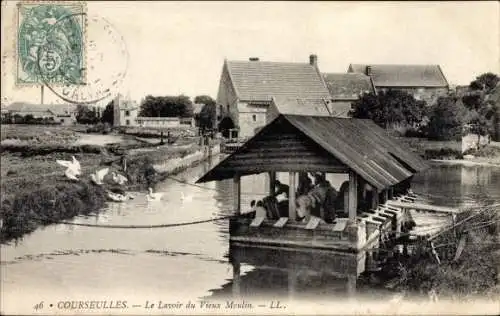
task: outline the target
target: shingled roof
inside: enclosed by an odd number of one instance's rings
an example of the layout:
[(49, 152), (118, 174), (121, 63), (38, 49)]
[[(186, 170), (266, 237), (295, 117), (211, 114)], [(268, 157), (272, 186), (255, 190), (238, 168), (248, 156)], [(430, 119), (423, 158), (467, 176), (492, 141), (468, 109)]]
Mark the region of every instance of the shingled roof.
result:
[[(389, 136), (386, 131), (370, 120), (331, 117), (327, 116), (312, 116), (281, 114), (263, 128), (235, 152), (220, 162), (196, 182), (198, 183), (231, 178), (237, 173), (241, 175), (248, 175), (271, 171), (272, 166), (280, 165), (281, 171), (298, 171), (296, 170), (285, 170), (291, 161), (300, 161), (294, 166), (307, 169), (307, 166), (322, 166), (323, 170), (308, 170), (313, 171), (324, 171), (337, 165), (353, 170), (366, 181), (380, 190), (399, 183), (428, 167), (427, 163), (420, 157), (412, 153), (408, 147)], [(283, 139), (290, 144), (286, 148), (282, 146), (276, 147), (276, 139), (283, 138), (284, 132), (297, 137), (294, 142), (290, 142), (293, 138)], [(302, 144), (296, 148), (302, 148), (302, 152), (291, 150), (298, 144)]]
[(448, 87), (448, 83), (439, 65), (387, 65), (375, 64), (371, 65), (361, 64), (351, 64), (348, 69), (348, 72), (353, 73), (358, 73), (367, 74), (367, 67), (370, 66), (370, 76), (373, 82), (376, 87)]
[(234, 88), (239, 99), (245, 101), (270, 101), (273, 96), (278, 96), (315, 99), (329, 98), (330, 95), (316, 66), (306, 63), (275, 62), (259, 61), (229, 61), (225, 60), (225, 65)]
[(326, 84), (333, 99), (338, 100), (355, 100), (359, 98), (360, 94), (374, 92), (374, 88), (372, 83), (370, 77), (365, 75), (361, 73), (324, 73), (323, 76)]

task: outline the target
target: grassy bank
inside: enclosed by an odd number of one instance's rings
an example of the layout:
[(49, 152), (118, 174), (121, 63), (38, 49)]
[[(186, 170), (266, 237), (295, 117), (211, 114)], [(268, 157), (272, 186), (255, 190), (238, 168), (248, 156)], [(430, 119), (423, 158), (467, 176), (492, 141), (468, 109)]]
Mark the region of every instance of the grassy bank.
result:
[(431, 292), (439, 298), (455, 300), (490, 299), (497, 300), (500, 296), (500, 289), (498, 276), (500, 263), (500, 245), (498, 237), (500, 227), (498, 223), (500, 207), (496, 205), (482, 209), (471, 210), (459, 215), (455, 229), (446, 231), (432, 241), (436, 251), (435, 256), (432, 251), (430, 243), (426, 240), (415, 242), (410, 246), (413, 250), (411, 255), (407, 256), (400, 255), (390, 258), (379, 273), (383, 284), (401, 293), (405, 293), (410, 297), (428, 299)]
[[(78, 215), (86, 215), (93, 212), (98, 212), (104, 205), (106, 198), (104, 189), (90, 183), (90, 174), (105, 167), (123, 174), (130, 180), (123, 190), (143, 190), (163, 179), (168, 175), (157, 173), (153, 166), (154, 164), (186, 156), (201, 148), (196, 144), (181, 146), (159, 146), (137, 142), (126, 142), (102, 145), (83, 144), (75, 146), (73, 138), (61, 144), (45, 141), (33, 140), (32, 135), (23, 139), (12, 137), (12, 132), (10, 137), (3, 139), (8, 141), (2, 143), (1, 164), (1, 182), (0, 191), (2, 199), (0, 214), (2, 225), (0, 232), (0, 242), (3, 243), (20, 237), (35, 230), (39, 226), (50, 224), (62, 220), (66, 220)], [(72, 154), (80, 161), (82, 168), (81, 182), (70, 182), (64, 175), (64, 168), (56, 163), (56, 159), (71, 160)], [(62, 129), (63, 136), (52, 130), (54, 138), (63, 139), (69, 130)], [(127, 168), (125, 173), (122, 162), (125, 158)], [(24, 125), (19, 129), (25, 129)]]

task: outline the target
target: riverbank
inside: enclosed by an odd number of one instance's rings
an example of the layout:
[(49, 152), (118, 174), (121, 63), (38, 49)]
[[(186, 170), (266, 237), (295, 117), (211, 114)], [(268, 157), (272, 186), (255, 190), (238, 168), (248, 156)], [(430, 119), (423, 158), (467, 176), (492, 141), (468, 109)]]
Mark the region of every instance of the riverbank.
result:
[[(111, 146), (81, 145), (90, 147), (96, 150), (82, 150), (81, 146), (73, 150), (61, 151), (52, 144), (41, 144), (30, 149), (31, 154), (27, 155), (25, 151), (17, 150), (18, 143), (13, 149), (3, 145), (1, 157), (1, 187), (2, 204), (0, 210), (1, 227), (0, 232), (0, 244), (20, 238), (42, 226), (73, 218), (78, 215), (86, 215), (99, 212), (106, 204), (106, 193), (104, 188), (93, 184), (90, 180), (90, 175), (100, 169), (109, 167), (109, 174), (104, 178), (106, 188), (111, 184), (111, 171), (119, 172), (128, 178), (128, 183), (120, 188), (125, 191), (137, 191), (144, 190), (169, 176), (182, 171), (208, 158), (210, 154), (215, 155), (219, 153), (219, 146), (216, 142), (211, 151), (198, 144), (198, 139), (194, 138), (191, 142), (182, 142), (186, 145), (171, 145), (136, 147), (129, 148), (115, 144)], [(56, 163), (55, 159), (70, 160), (73, 155), (80, 161), (83, 176), (79, 182), (72, 182), (64, 176), (64, 168)], [(161, 168), (162, 165), (171, 165), (175, 168)]]

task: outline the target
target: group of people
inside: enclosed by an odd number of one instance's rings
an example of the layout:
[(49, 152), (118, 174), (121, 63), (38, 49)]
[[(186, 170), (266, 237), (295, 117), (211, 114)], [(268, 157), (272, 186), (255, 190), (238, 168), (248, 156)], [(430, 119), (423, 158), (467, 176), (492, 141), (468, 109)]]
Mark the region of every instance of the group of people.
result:
[[(332, 222), (335, 217), (335, 204), (337, 200), (338, 193), (326, 178), (324, 174), (314, 174), (314, 183), (311, 179), (307, 172), (299, 173), (299, 183), (296, 192), (296, 200), (293, 202), (296, 203), (297, 216), (296, 220), (300, 222), (307, 222), (313, 218), (317, 218), (321, 222)], [(274, 193), (260, 201), (251, 200), (251, 208), (255, 213), (255, 217), (267, 218), (272, 217), (288, 217), (289, 197), (289, 186), (280, 182), (279, 180), (275, 180), (274, 185)], [(270, 201), (275, 203), (278, 214), (275, 216), (268, 211)]]

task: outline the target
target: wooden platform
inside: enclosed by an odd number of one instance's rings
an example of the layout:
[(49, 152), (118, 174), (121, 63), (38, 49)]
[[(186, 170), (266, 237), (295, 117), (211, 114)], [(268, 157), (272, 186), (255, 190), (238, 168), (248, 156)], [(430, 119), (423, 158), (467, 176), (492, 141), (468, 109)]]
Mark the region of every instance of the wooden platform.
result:
[(427, 204), (417, 202), (411, 203), (404, 202), (392, 200), (386, 202), (386, 204), (389, 206), (397, 207), (401, 208), (410, 209), (420, 210), (430, 212), (440, 213), (457, 214), (461, 212), (461, 210), (456, 208), (446, 207)]

